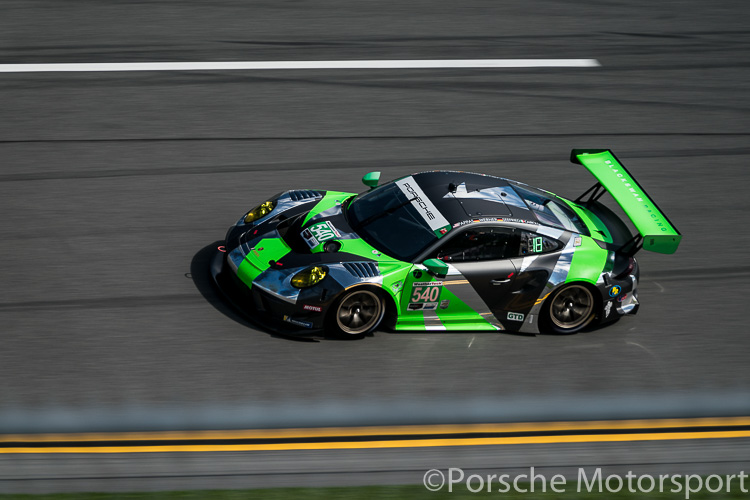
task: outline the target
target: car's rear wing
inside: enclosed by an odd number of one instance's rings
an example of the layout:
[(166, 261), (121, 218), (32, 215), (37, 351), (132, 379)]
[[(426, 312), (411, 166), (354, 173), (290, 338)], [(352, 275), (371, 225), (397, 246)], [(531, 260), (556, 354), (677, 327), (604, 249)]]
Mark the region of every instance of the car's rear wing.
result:
[(594, 176), (598, 182), (579, 197), (575, 202), (580, 203), (594, 202), (606, 192), (610, 193), (633, 223), (639, 234), (630, 241), (623, 250), (632, 254), (640, 248), (660, 253), (671, 254), (675, 252), (681, 240), (681, 234), (651, 199), (646, 192), (610, 150), (594, 150), (574, 149), (571, 153), (571, 162), (585, 166)]

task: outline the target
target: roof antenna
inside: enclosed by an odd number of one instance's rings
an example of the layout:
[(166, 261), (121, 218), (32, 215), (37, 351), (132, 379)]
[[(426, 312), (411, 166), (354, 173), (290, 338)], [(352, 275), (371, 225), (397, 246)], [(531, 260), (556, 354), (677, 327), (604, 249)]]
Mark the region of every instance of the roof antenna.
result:
[(452, 181), (450, 184), (449, 182), (448, 188), (449, 192), (454, 193), (457, 191), (457, 187)]

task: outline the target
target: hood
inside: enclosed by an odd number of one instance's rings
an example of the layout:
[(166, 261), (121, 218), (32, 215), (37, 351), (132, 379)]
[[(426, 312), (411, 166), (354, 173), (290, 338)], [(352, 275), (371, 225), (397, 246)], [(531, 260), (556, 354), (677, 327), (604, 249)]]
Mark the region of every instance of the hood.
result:
[(335, 249), (340, 249), (346, 244), (346, 240), (356, 240), (361, 238), (352, 229), (343, 213), (342, 205), (338, 203), (332, 207), (320, 212), (310, 211), (303, 219), (299, 226), (299, 235), (311, 253), (330, 252)]

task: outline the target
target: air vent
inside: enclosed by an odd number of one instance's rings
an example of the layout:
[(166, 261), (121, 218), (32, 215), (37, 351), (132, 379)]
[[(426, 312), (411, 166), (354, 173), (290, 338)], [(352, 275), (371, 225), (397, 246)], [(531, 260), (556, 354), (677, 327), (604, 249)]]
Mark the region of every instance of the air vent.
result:
[(310, 199), (319, 198), (323, 196), (321, 192), (312, 190), (296, 190), (288, 192), (292, 201), (300, 201)]
[(345, 262), (343, 265), (347, 271), (351, 274), (356, 277), (363, 278), (369, 278), (378, 276), (380, 274), (378, 268), (377, 263), (373, 262)]

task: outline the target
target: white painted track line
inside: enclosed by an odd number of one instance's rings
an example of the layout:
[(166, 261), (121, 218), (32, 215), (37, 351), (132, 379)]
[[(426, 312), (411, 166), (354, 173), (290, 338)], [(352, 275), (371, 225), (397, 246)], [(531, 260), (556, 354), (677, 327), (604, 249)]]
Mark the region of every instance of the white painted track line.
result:
[(459, 60), (349, 60), (327, 61), (230, 61), (208, 62), (150, 62), (128, 63), (62, 63), (40, 64), (0, 64), (0, 73), (55, 72), (96, 72), (141, 71), (250, 70), (338, 69), (399, 69), (482, 68), (521, 68), (598, 67), (602, 65), (595, 59), (463, 59)]

